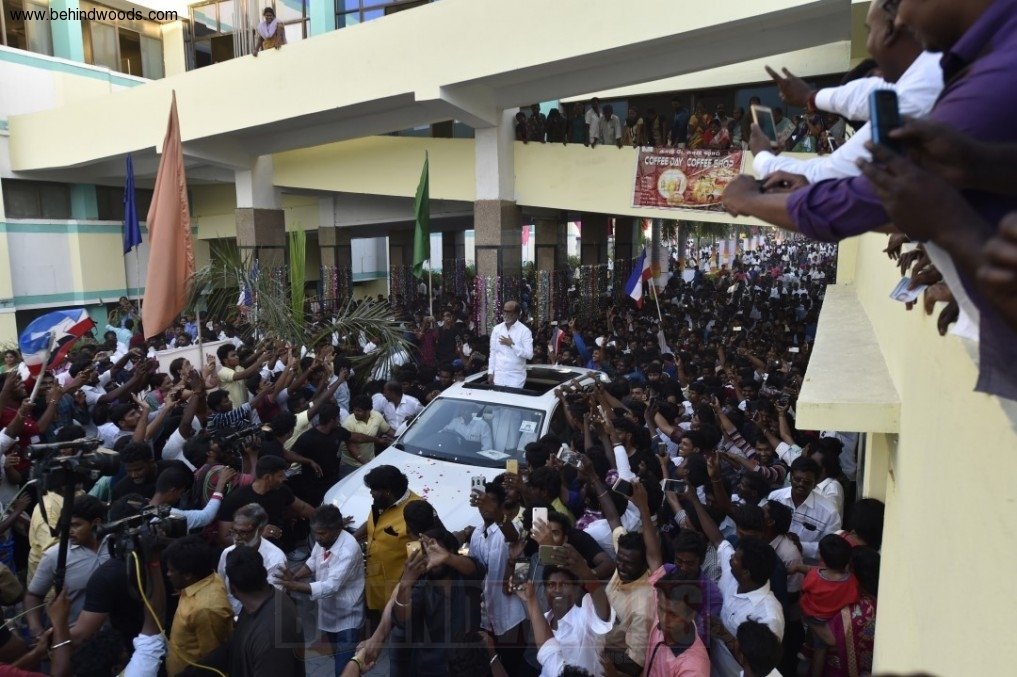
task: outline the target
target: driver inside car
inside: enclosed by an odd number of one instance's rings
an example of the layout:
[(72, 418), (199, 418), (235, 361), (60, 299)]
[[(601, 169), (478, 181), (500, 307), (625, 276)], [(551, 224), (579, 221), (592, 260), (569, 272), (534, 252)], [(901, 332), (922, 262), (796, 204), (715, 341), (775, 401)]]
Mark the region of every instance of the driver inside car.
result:
[(463, 405), (459, 409), (455, 417), (443, 428), (441, 432), (450, 431), (456, 433), (466, 440), (472, 442), (479, 442), (484, 450), (493, 449), (492, 435), (490, 426), (484, 419), (476, 415), (480, 411), (469, 405)]

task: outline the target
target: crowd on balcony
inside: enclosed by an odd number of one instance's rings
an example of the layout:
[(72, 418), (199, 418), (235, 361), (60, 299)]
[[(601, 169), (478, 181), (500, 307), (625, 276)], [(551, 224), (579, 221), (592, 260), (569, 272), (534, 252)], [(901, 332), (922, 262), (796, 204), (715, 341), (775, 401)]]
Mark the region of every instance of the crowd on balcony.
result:
[[(672, 111), (666, 116), (649, 107), (643, 112), (629, 104), (623, 121), (615, 112), (611, 104), (602, 105), (597, 97), (586, 104), (579, 102), (564, 104), (565, 114), (560, 107), (553, 107), (546, 116), (536, 103), (527, 112), (520, 110), (515, 117), (515, 139), (522, 142), (580, 144), (590, 147), (604, 146), (631, 147), (669, 147), (693, 149), (736, 150), (748, 148), (751, 118), (742, 107), (735, 107), (729, 116), (721, 103), (711, 113), (703, 103), (698, 103), (691, 114), (685, 98), (677, 96), (672, 99)], [(844, 142), (845, 122), (840, 116), (815, 113), (793, 118), (785, 117), (783, 109), (779, 107), (773, 110), (780, 149), (793, 152), (814, 153), (830, 153)], [(757, 97), (752, 97), (749, 105), (761, 103)]]
[[(771, 72), (785, 102), (819, 113), (836, 113), (853, 122), (857, 132), (831, 155), (804, 161), (773, 152), (759, 128), (750, 128), (749, 145), (755, 152), (755, 177), (741, 177), (726, 188), (723, 201), (730, 214), (752, 216), (828, 243), (872, 231), (891, 232), (887, 253), (898, 261), (912, 291), (924, 289), (924, 305), (930, 314), (940, 302), (939, 333), (950, 331), (978, 343), (979, 375), (975, 390), (1017, 400), (1017, 193), (1011, 151), (1017, 150), (1017, 130), (1004, 112), (1017, 107), (1017, 74), (1008, 64), (1017, 46), (1017, 4), (1009, 0), (990, 2), (900, 2), (873, 2), (868, 14), (870, 61), (854, 71), (852, 80), (839, 87), (815, 91), (793, 74)], [(895, 93), (904, 125), (875, 138), (869, 112), (870, 93), (891, 88)], [(755, 178), (766, 179), (761, 194)]]

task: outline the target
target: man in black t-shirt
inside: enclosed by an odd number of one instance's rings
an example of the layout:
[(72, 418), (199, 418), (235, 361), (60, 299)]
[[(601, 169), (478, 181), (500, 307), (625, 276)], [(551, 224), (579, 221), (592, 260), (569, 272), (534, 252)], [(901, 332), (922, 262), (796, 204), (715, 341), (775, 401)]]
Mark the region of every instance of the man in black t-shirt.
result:
[(256, 479), (251, 485), (235, 489), (224, 499), (219, 512), (219, 537), (222, 548), (233, 544), (232, 532), (234, 512), (241, 507), (253, 502), (264, 508), (269, 518), (269, 525), (262, 535), (273, 542), (286, 552), (295, 546), (295, 530), (291, 528), (291, 518), (309, 519), (315, 509), (302, 500), (295, 497), (292, 490), (286, 484), (285, 470), (287, 465), (284, 460), (276, 456), (264, 456), (258, 460), (255, 471)]
[(111, 491), (111, 499), (115, 501), (131, 494), (135, 494), (150, 499), (154, 496), (156, 489), (156, 481), (160, 472), (173, 465), (182, 465), (182, 461), (155, 461), (152, 448), (147, 442), (130, 442), (120, 453), (120, 459), (126, 476), (119, 480), (113, 487)]
[(338, 405), (331, 400), (322, 404), (318, 411), (318, 424), (305, 432), (298, 438), (291, 449), (292, 459), (303, 465), (302, 473), (291, 480), (293, 491), (299, 498), (312, 506), (320, 505), (326, 492), (340, 477), (341, 453), (341, 444), (352, 441), (354, 435), (340, 425)]

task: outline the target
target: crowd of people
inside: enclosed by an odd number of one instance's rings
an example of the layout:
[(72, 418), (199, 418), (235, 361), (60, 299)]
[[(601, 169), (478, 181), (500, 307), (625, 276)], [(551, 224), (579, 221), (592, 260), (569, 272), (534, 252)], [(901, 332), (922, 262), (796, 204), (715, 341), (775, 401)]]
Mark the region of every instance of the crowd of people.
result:
[[(64, 457), (82, 452), (77, 441), (94, 435), (120, 454), (120, 468), (111, 478), (76, 474), (63, 588), (54, 596), (63, 493), (54, 485), (19, 493), (1, 524), (5, 603), (24, 610), (24, 620), (1, 638), (0, 660), (21, 668), (65, 674), (158, 674), (302, 674), (309, 655), (332, 655), (336, 674), (359, 675), (383, 659), (392, 675), (673, 675), (864, 674), (871, 664), (883, 505), (855, 497), (856, 435), (796, 429), (795, 404), (812, 345), (826, 278), (832, 277), (836, 248), (793, 239), (739, 254), (730, 266), (711, 264), (711, 250), (685, 252), (700, 264), (659, 291), (660, 307), (617, 309), (605, 300), (597, 316), (529, 327), (517, 302), (506, 303), (503, 324), (480, 336), (464, 299), (445, 299), (438, 322), (409, 305), (396, 310), (415, 328), (413, 359), (392, 368), (385, 381), (351, 379), (351, 363), (371, 343), (295, 346), (214, 320), (199, 328), (189, 317), (152, 340), (140, 338), (129, 302), (98, 344), (80, 344), (42, 380), (37, 398), (29, 398), (14, 355), (5, 364), (0, 401), (5, 486), (24, 487), (33, 466), (28, 447), (39, 441), (57, 443)], [(384, 462), (386, 447), (435, 396), (474, 373), (501, 386), (522, 387), (527, 363), (587, 367), (604, 372), (604, 382), (564, 382), (555, 392), (568, 425), (561, 433), (520, 440), (520, 463), (472, 492), (470, 523), (446, 523), (405, 470)], [(363, 524), (323, 500), (328, 488), (380, 454), (363, 479), (374, 505)], [(186, 343), (195, 331), (223, 342), (204, 365), (177, 358), (163, 374), (149, 352), (169, 342)], [(100, 524), (159, 524), (129, 532)]]
[[(759, 128), (750, 129), (749, 144), (754, 153), (755, 177), (742, 176), (727, 186), (722, 201), (731, 214), (752, 216), (819, 241), (831, 242), (872, 231), (891, 233), (886, 252), (900, 264), (912, 290), (924, 290), (924, 304), (930, 315), (940, 301), (939, 332), (950, 331), (978, 343), (979, 375), (975, 390), (1017, 400), (1017, 240), (1015, 191), (1007, 159), (1017, 137), (1003, 112), (1013, 106), (1016, 77), (1006, 65), (1017, 42), (1017, 4), (1011, 0), (966, 0), (961, 2), (901, 0), (894, 2), (872, 2), (866, 21), (871, 61), (861, 64), (843, 86), (815, 91), (793, 74), (770, 72), (787, 104), (807, 107), (811, 114), (840, 114), (858, 131), (831, 155), (806, 161), (777, 154)], [(875, 136), (868, 106), (872, 92), (893, 89), (904, 124)]]
[[(697, 103), (692, 113), (685, 98), (677, 96), (672, 99), (670, 114), (661, 114), (651, 107), (642, 112), (635, 106), (629, 104), (623, 121), (610, 104), (602, 105), (597, 97), (586, 103), (565, 104), (566, 112), (555, 106), (545, 116), (537, 103), (531, 106), (528, 114), (520, 109), (515, 118), (515, 139), (522, 142), (581, 144), (591, 147), (601, 146), (634, 147), (662, 147), (722, 150), (720, 151), (749, 149), (751, 117), (743, 107), (736, 106), (728, 116), (724, 105), (719, 103), (711, 113), (703, 102)], [(778, 107), (773, 110), (779, 148), (792, 152), (829, 153), (844, 143), (846, 124), (840, 116), (814, 113), (804, 116), (786, 117), (782, 108)], [(761, 105), (759, 97), (751, 97), (750, 105)]]

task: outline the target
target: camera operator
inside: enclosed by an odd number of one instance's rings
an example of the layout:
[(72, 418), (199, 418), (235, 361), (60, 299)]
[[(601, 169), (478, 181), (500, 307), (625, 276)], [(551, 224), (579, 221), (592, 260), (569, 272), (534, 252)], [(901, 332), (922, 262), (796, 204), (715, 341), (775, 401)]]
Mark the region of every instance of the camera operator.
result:
[[(75, 498), (71, 516), (69, 539), (63, 589), (71, 603), (69, 619), (72, 625), (84, 607), (86, 586), (92, 574), (109, 555), (99, 553), (99, 541), (96, 536), (95, 530), (105, 517), (107, 507), (98, 499), (83, 493)], [(37, 608), (53, 586), (59, 551), (59, 547), (50, 547), (45, 553), (29, 585), (25, 600), (27, 623), (32, 636), (38, 640), (44, 631), (41, 610)]]
[[(144, 606), (138, 594), (136, 583), (132, 582), (134, 574), (128, 575), (128, 553), (118, 551), (100, 565), (92, 574), (87, 583), (83, 608), (71, 632), (75, 645), (80, 645), (94, 636), (108, 620), (113, 629), (120, 633), (125, 642), (130, 642), (141, 630), (144, 617)], [(149, 498), (134, 494), (126, 496), (111, 504), (109, 518), (111, 522), (139, 515)]]
[[(191, 495), (191, 504), (196, 507), (203, 507), (207, 505), (218, 482), (219, 476), (227, 470), (239, 471), (243, 467), (242, 452), (233, 451), (230, 444), (225, 445), (214, 437), (203, 432), (189, 439), (184, 447), (184, 454), (191, 465), (197, 468), (194, 474), (194, 483), (197, 488)], [(238, 473), (230, 483), (233, 488), (247, 486), (254, 482), (254, 473)]]
[(226, 486), (237, 476), (237, 472), (231, 468), (226, 469), (218, 475), (216, 487), (207, 505), (202, 510), (183, 510), (176, 507), (183, 495), (190, 491), (194, 484), (194, 476), (182, 462), (175, 461), (161, 472), (156, 482), (156, 490), (148, 505), (153, 506), (166, 505), (171, 506), (170, 515), (185, 518), (188, 531), (202, 528), (213, 522), (218, 513), (225, 494)]

